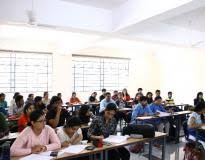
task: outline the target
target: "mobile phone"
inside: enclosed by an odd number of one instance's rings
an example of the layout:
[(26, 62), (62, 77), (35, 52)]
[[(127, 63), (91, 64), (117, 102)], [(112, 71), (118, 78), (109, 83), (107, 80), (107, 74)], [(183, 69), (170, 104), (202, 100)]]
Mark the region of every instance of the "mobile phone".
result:
[(89, 150), (94, 150), (95, 148), (95, 146), (88, 146), (84, 149)]
[(54, 151), (50, 153), (50, 156), (55, 157), (57, 157), (58, 153), (58, 151)]

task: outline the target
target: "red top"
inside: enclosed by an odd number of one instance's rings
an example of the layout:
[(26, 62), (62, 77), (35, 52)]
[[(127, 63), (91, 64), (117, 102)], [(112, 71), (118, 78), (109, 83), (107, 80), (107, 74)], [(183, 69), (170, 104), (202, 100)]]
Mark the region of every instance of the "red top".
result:
[(28, 118), (27, 115), (23, 114), (22, 114), (19, 119), (18, 122), (18, 132), (19, 132), (23, 131), (25, 127), (26, 127), (28, 122)]
[(129, 95), (125, 95), (123, 98), (124, 101), (130, 101), (130, 96)]
[(70, 100), (71, 105), (72, 104), (76, 104), (82, 102), (79, 100), (80, 99), (76, 97), (74, 98), (71, 97)]

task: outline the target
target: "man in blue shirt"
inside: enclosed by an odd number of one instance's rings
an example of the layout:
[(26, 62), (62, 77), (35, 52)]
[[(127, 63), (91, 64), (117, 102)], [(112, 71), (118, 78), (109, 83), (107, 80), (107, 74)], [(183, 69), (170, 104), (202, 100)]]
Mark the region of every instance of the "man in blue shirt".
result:
[[(132, 115), (131, 122), (134, 123), (136, 122), (136, 118), (142, 116), (149, 116), (153, 115), (152, 111), (150, 109), (147, 104), (147, 97), (143, 96), (141, 98), (140, 96), (139, 102), (138, 104), (134, 106), (134, 111), (133, 109)], [(137, 123), (141, 123), (139, 122), (141, 121), (137, 122)]]
[(100, 113), (104, 111), (106, 107), (109, 103), (113, 103), (116, 104), (114, 100), (111, 99), (111, 93), (110, 92), (106, 92), (105, 97), (100, 103), (100, 110), (99, 111)]
[(2, 93), (0, 95), (0, 112), (4, 114), (5, 115), (7, 115), (8, 114), (6, 110), (8, 106), (7, 107), (7, 102), (5, 100), (5, 95), (6, 94)]
[[(155, 98), (153, 103), (149, 105), (149, 107), (152, 112), (152, 113), (157, 115), (159, 110), (161, 112), (166, 112), (166, 111), (162, 105), (162, 98), (159, 96), (158, 96), (156, 97)], [(156, 120), (153, 120), (153, 121), (157, 128), (159, 132), (164, 132), (164, 128), (165, 128), (165, 132), (169, 134), (169, 131), (170, 125), (166, 117), (165, 118), (161, 118)]]

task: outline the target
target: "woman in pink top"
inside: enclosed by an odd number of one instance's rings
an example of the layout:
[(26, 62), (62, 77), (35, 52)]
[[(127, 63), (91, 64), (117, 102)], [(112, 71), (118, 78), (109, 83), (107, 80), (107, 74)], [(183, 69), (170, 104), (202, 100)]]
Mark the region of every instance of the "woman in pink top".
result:
[(52, 128), (46, 125), (45, 124), (45, 117), (42, 111), (41, 111), (35, 110), (37, 111), (33, 111), (30, 115), (30, 126), (24, 129), (19, 136), (15, 141), (11, 147), (10, 149), (11, 153), (11, 156), (21, 156), (28, 155), (34, 153), (36, 154), (42, 152), (54, 150), (58, 149), (62, 146), (61, 145), (60, 141), (55, 132)]

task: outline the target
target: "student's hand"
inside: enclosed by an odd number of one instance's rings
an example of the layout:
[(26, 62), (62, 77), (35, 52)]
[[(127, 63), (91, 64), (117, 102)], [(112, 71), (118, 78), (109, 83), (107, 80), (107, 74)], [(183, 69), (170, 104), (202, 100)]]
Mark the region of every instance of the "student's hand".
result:
[(71, 144), (67, 141), (64, 142), (60, 145), (63, 147), (69, 147), (70, 145)]
[(35, 153), (33, 154), (38, 153), (39, 153), (43, 151), (43, 150), (42, 146), (38, 145), (35, 146), (31, 148), (31, 153)]
[(57, 113), (61, 113), (62, 108), (60, 104), (57, 106)]

